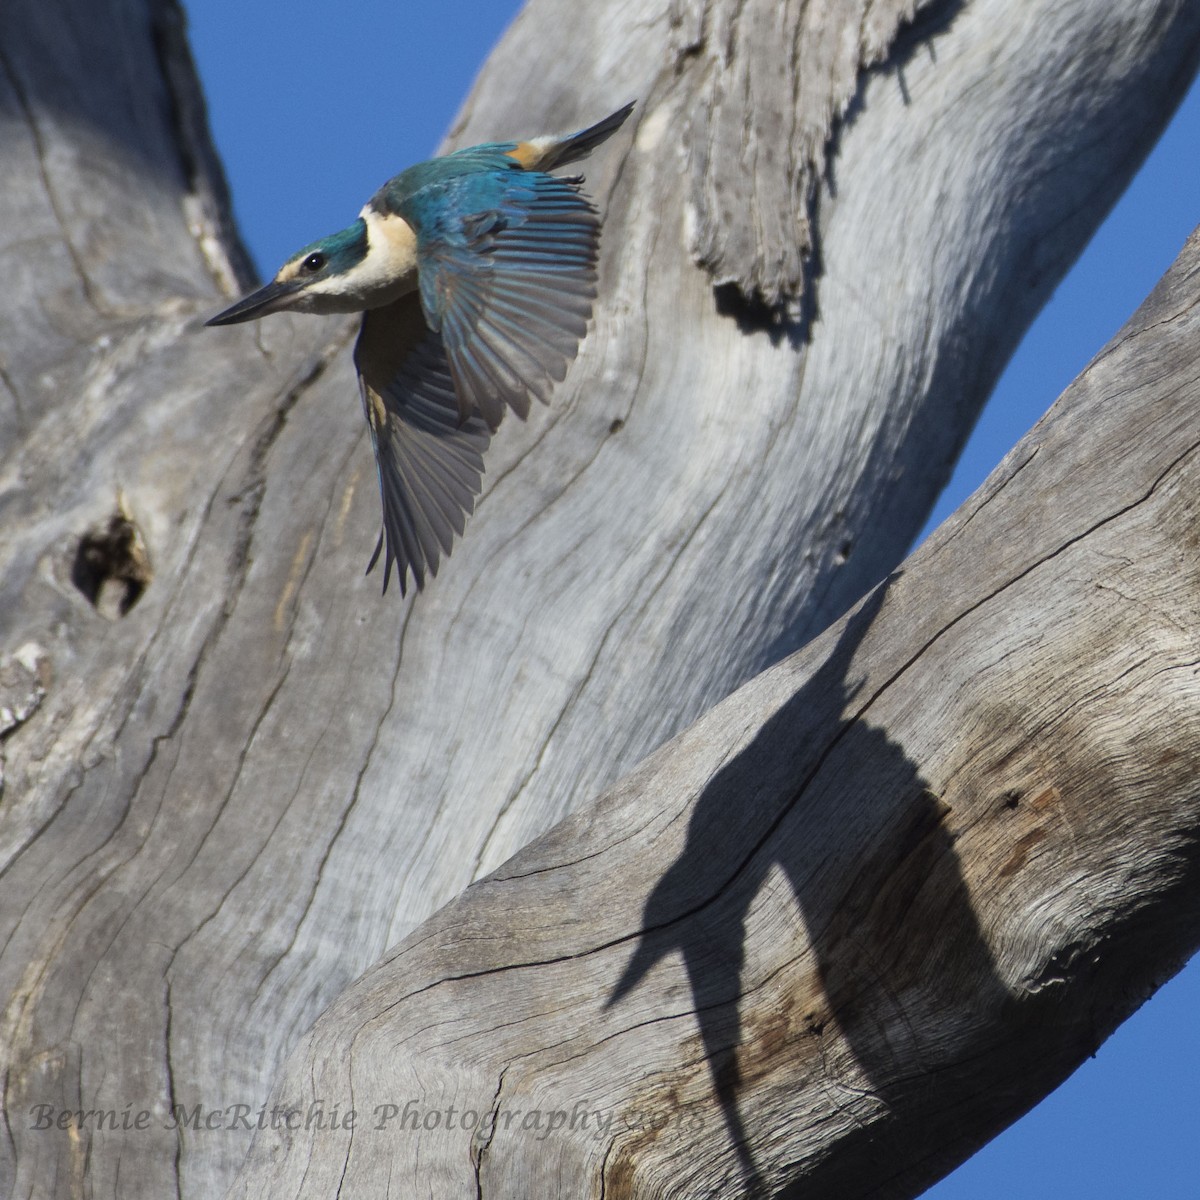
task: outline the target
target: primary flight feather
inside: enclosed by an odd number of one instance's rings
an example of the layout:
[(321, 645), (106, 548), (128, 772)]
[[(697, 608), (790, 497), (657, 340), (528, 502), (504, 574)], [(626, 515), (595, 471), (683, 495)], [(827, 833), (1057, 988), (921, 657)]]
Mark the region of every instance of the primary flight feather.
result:
[(384, 527), (367, 571), (384, 554), (384, 591), (394, 563), (403, 595), (410, 570), (418, 591), (450, 550), (480, 492), (484, 451), (508, 407), (525, 418), (532, 396), (546, 402), (554, 384), (562, 379), (585, 333), (595, 294), (600, 219), (577, 178), (553, 176), (550, 170), (582, 159), (621, 126), (633, 108), (631, 103), (594, 125), (572, 134), (469, 147), (409, 168), (382, 185), (350, 227), (303, 248), (282, 266), (271, 282), (206, 322), (211, 326), (238, 323), (281, 311), (365, 314), (353, 356), (378, 468)]

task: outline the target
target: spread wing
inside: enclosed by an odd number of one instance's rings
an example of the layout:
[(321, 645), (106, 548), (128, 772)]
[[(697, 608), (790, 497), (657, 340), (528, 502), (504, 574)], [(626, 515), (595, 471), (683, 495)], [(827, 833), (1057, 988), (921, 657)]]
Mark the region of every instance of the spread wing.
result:
[(523, 418), (528, 415), (530, 394), (546, 403), (554, 383), (562, 379), (586, 331), (596, 290), (599, 219), (594, 206), (578, 191), (579, 181), (531, 171), (509, 170), (476, 173), (451, 182), (439, 200), (435, 218), (419, 222), (420, 294), (427, 322), (440, 333), (463, 420), (477, 410), (494, 432), (508, 405)]
[(488, 428), (477, 415), (462, 421), (442, 337), (426, 325), (418, 295), (414, 292), (385, 307), (365, 312), (354, 355), (362, 397), (377, 462), (383, 509), (383, 530), (368, 567), (369, 573), (384, 550), (384, 592), (395, 562), (402, 596), (410, 568), (418, 591), (436, 573), (441, 555), (449, 555), (455, 534), (461, 534), (480, 490), (484, 452), (491, 437)]

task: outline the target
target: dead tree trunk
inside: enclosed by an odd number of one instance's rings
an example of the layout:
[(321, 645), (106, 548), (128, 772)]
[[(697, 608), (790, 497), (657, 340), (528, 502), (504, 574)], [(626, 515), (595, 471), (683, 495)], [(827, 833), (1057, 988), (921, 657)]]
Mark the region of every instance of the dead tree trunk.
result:
[[(442, 909), (336, 1001), (293, 1054), (270, 1103), (281, 1128), (262, 1132), (231, 1200), (331, 1196), (914, 1197), (1051, 1090), (1200, 945), (1200, 570), (1195, 553), (1200, 512), (1200, 303), (1200, 232), (1144, 307), (969, 502), (927, 544), (818, 641), (738, 690), (610, 790)], [(326, 1121), (308, 1136), (287, 1130), (287, 1121)], [(356, 1113), (353, 1130), (328, 1124), (333, 1111)]]
[[(0, 240), (8, 270), (0, 301), (0, 751), (0, 991), (5, 1115), (0, 1190), (22, 1196), (216, 1196), (231, 1182), (281, 1061), (316, 1054), (332, 1105), (346, 1080), (323, 1054), (393, 1002), (396, 964), (432, 984), (460, 962), (529, 963), (560, 946), (621, 945), (580, 959), (582, 972), (497, 971), (491, 984), (428, 993), (468, 1040), (494, 1044), (473, 1076), (441, 1033), (387, 1024), (389, 1057), (348, 1058), (364, 1090), (439, 1104), (486, 1091), (495, 1106), (567, 1087), (612, 1113), (627, 1081), (605, 1075), (642, 1043), (602, 1037), (640, 1022), (669, 1031), (642, 1062), (650, 1098), (704, 1116), (706, 1134), (672, 1167), (673, 1134), (596, 1140), (598, 1159), (546, 1138), (540, 1160), (506, 1137), (401, 1144), (391, 1194), (453, 1193), (470, 1174), (552, 1192), (567, 1178), (618, 1196), (704, 1171), (727, 1192), (749, 1173), (776, 1187), (809, 1160), (772, 1123), (806, 1058), (796, 1038), (830, 1049), (817, 1125), (871, 1128), (870, 1099), (913, 1120), (901, 1079), (936, 1059), (914, 1034), (906, 971), (936, 972), (947, 1059), (981, 1033), (954, 1005), (979, 1006), (981, 1024), (1057, 936), (1022, 909), (1017, 949), (996, 943), (968, 859), (962, 781), (1015, 726), (1012, 704), (957, 714), (945, 671), (882, 686), (934, 632), (958, 629), (991, 582), (1026, 580), (989, 539), (951, 539), (976, 555), (922, 590), (905, 573), (803, 663), (782, 667), (689, 734), (678, 778), (669, 752), (525, 859), (524, 873), (576, 846), (582, 874), (546, 869), (546, 884), (594, 887), (554, 924), (494, 910), (495, 881), (453, 910), (495, 924), (493, 958), (444, 916), (350, 993), (305, 1043), (318, 1014), (418, 922), (592, 796), (742, 683), (810, 639), (900, 560), (1018, 336), (1134, 169), (1192, 77), (1200, 44), (1200, 12), (1181, 1), (881, 4), (684, 0), (631, 14), (604, 0), (535, 0), (494, 54), (453, 136), (458, 143), (581, 124), (636, 96), (636, 118), (588, 172), (607, 224), (593, 333), (550, 408), (501, 429), (469, 531), (433, 587), (402, 604), (359, 577), (377, 530), (378, 502), (342, 324), (280, 317), (257, 328), (205, 331), (199, 321), (246, 277), (172, 0), (13, 0), (0, 10)], [(777, 766), (732, 815), (720, 802), (745, 776), (707, 778), (811, 675), (815, 743), (891, 772), (878, 802), (860, 795), (836, 842), (782, 837), (789, 822), (817, 822), (820, 788), (787, 792)], [(1082, 823), (1069, 776), (1030, 767), (996, 850), (1032, 906), (1048, 833)], [(942, 913), (958, 936), (922, 964), (888, 960), (871, 904), (920, 875), (888, 868), (897, 837), (933, 881), (917, 912)], [(290, 1196), (303, 1157), (316, 1184), (346, 1160), (344, 1130), (297, 1132), (271, 1186)], [(953, 1157), (995, 1125), (967, 1105), (958, 1132), (931, 1123), (929, 1161)], [(545, 1074), (546, 1004), (585, 1022), (553, 1051), (576, 1062)], [(591, 882), (584, 863), (644, 824), (627, 866)], [(1077, 916), (1107, 930), (1115, 893), (1088, 885)], [(1019, 477), (1025, 520), (1056, 509), (1033, 479), (1041, 454)], [(385, 1190), (384, 1156), (356, 1138), (350, 1167)], [(739, 867), (729, 886), (691, 855), (716, 841)], [(1168, 798), (1188, 750), (1143, 769)], [(1120, 551), (1152, 574), (1169, 532), (1156, 526), (1153, 547)], [(1064, 673), (1079, 714), (1096, 698), (1091, 676)], [(889, 702), (921, 694), (920, 729), (893, 718)], [(441, 1046), (433, 1060), (390, 1057), (408, 1036)], [(1151, 838), (1120, 805), (1106, 837)], [(886, 1022), (863, 992), (866, 974), (895, 1000)], [(657, 779), (612, 839), (621, 797)], [(863, 921), (872, 938), (849, 954), (839, 931)], [(1021, 552), (1044, 546), (1037, 523), (1010, 535)], [(1131, 595), (1108, 574), (1087, 603)], [(758, 979), (759, 1017), (731, 1002)], [(1167, 629), (1143, 664), (1172, 662)], [(780, 1009), (772, 988), (810, 981)], [(777, 846), (783, 872), (754, 873)], [(267, 1179), (267, 1140), (248, 1178)], [(1162, 936), (1166, 964), (1187, 937)], [(173, 1127), (181, 1109), (210, 1128)], [(1127, 734), (1155, 748), (1155, 726)], [(849, 1170), (832, 1150), (821, 1170)]]

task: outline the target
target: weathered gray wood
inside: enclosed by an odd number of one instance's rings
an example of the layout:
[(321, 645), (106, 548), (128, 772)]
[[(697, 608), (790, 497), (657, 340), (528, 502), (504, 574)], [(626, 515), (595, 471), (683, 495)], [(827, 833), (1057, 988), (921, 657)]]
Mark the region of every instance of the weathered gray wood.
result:
[(1148, 302), (979, 491), (925, 546), (816, 643), (744, 686), (583, 812), (569, 818), (436, 914), (332, 1006), (293, 1055), (272, 1100), (280, 1114), (357, 1113), (353, 1131), (262, 1132), (233, 1197), (462, 1196), (914, 1196), (1052, 1088), (1200, 945), (1200, 647), (1196, 542), (1200, 497), (1200, 230)]
[[(162, 1121), (171, 1105), (258, 1108), (283, 1057), (337, 993), (429, 913), (623, 773), (732, 689), (810, 638), (900, 559), (1016, 337), (1141, 157), (1195, 69), (1200, 11), (1178, 2), (938, 5), (879, 68), (859, 77), (848, 120), (836, 128), (811, 230), (822, 263), (801, 326), (776, 325), (748, 304), (720, 313), (689, 230), (686, 119), (712, 82), (709, 51), (679, 59), (670, 14), (590, 0), (538, 0), (515, 24), (468, 103), (457, 141), (571, 126), (638, 96), (637, 121), (589, 165), (589, 186), (607, 208), (601, 303), (581, 357), (549, 409), (504, 427), (490, 452), (483, 502), (439, 580), (403, 605), (360, 576), (378, 527), (378, 499), (341, 323), (279, 318), (252, 329), (202, 330), (200, 321), (245, 273), (168, 0), (17, 0), (0, 8), (0, 249), (6, 268), (0, 326), (0, 699), (5, 779), (0, 805), (0, 1026), (7, 1124), (0, 1142), (0, 1192), (27, 1195), (213, 1195), (230, 1180), (248, 1145), (244, 1129), (177, 1134)], [(36, 1105), (151, 1113), (148, 1130), (31, 1129)], [(76, 586), (79, 541), (90, 529), (116, 580), (96, 593), (109, 613), (143, 588), (126, 617), (102, 617)]]
[(671, 0), (672, 51), (679, 69), (688, 75), (692, 103), (682, 118), (690, 178), (687, 206), (692, 251), (719, 284), (734, 283), (746, 297), (785, 307), (800, 302), (807, 272), (811, 275), (814, 215), (830, 137), (858, 92), (863, 71), (888, 57), (900, 26), (931, 5), (930, 0), (782, 0), (748, 0), (735, 7), (706, 0)]

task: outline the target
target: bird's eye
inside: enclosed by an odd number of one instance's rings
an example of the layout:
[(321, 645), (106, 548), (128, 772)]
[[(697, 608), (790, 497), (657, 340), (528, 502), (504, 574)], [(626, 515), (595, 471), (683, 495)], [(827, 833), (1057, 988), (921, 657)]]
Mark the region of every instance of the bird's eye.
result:
[(314, 252), (307, 256), (302, 263), (302, 270), (308, 273), (314, 273), (322, 269), (326, 262), (326, 256), (320, 252)]

